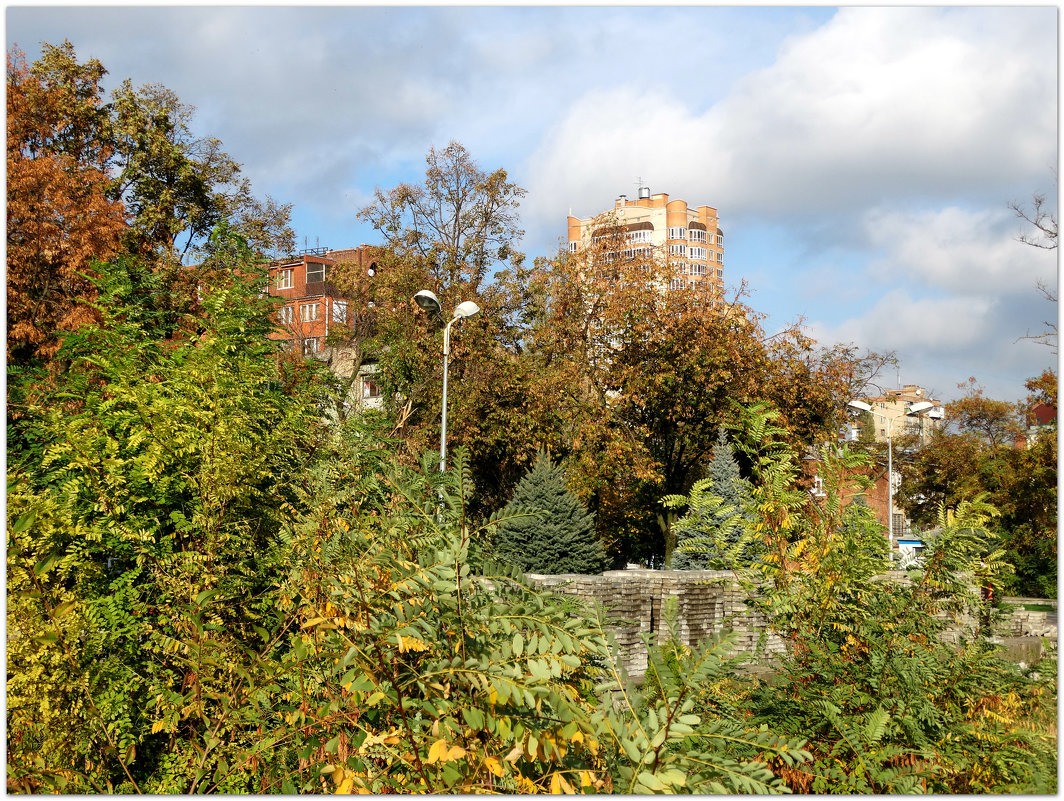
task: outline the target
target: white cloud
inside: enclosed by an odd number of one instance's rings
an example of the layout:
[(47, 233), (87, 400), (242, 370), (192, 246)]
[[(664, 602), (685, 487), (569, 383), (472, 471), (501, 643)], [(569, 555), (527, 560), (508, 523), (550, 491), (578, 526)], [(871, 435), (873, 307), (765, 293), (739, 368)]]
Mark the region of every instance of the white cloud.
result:
[(1038, 300), (1036, 291), (1030, 286), (1027, 296), (1010, 298), (991, 295), (960, 295), (948, 297), (919, 297), (908, 289), (894, 289), (883, 295), (868, 312), (833, 325), (818, 321), (808, 324), (808, 331), (818, 341), (828, 345), (838, 342), (852, 343), (881, 352), (895, 352), (900, 361), (905, 382), (922, 384), (937, 391), (946, 400), (956, 397), (955, 386), (973, 375), (984, 384), (992, 397), (1014, 400), (1022, 395), (1022, 380), (1037, 374), (1056, 361), (1049, 348), (1021, 338), (1029, 331), (1036, 333), (1043, 330), (1043, 320), (1057, 317), (1054, 304)]
[(861, 342), (874, 349), (912, 351), (929, 346), (940, 352), (965, 350), (981, 338), (992, 318), (997, 303), (990, 297), (915, 298), (905, 289), (895, 289), (884, 294), (871, 310), (860, 317), (847, 320), (830, 329), (818, 322), (809, 326), (823, 341)]
[[(734, 283), (745, 274), (757, 277), (753, 302), (763, 299), (776, 324), (804, 316), (817, 339), (897, 352), (904, 366), (929, 385), (949, 390), (973, 373), (1008, 398), (1022, 392), (1022, 376), (1037, 374), (1050, 359), (1048, 350), (1016, 339), (1057, 313), (1038, 297), (1036, 281), (1054, 276), (1055, 256), (1015, 242), (1023, 226), (1004, 205), (1044, 186), (1057, 160), (1056, 9), (846, 7), (819, 28), (789, 37), (772, 63), (743, 77), (709, 107), (696, 103), (690, 74), (649, 87), (622, 83), (584, 90), (545, 135), (529, 162), (528, 228), (559, 231), (563, 205), (582, 217), (609, 207), (618, 193), (632, 194), (637, 175), (647, 179), (652, 190), (718, 207), (729, 242), (725, 277)], [(752, 242), (760, 231), (771, 237), (772, 247)]]
[(803, 221), (912, 195), (946, 199), (983, 194), (988, 181), (1013, 187), (1042, 178), (1056, 157), (1056, 11), (1052, 9), (947, 9), (883, 7), (843, 9), (821, 29), (789, 39), (773, 65), (743, 78), (727, 97), (701, 113), (689, 97), (693, 76), (680, 73), (649, 91), (587, 89), (529, 159), (530, 193), (537, 197), (536, 212), (543, 215), (560, 197), (596, 212), (642, 172), (656, 190), (720, 207), (724, 219), (774, 215)]
[(900, 211), (872, 210), (865, 215), (864, 228), (870, 246), (884, 252), (884, 256), (869, 263), (868, 274), (884, 282), (896, 282), (902, 278), (918, 285), (938, 288), (966, 295), (990, 294), (994, 295), (1013, 294), (1029, 296), (1039, 280), (1051, 280), (1055, 270), (1055, 252), (1019, 245), (1016, 238), (1022, 227), (1015, 215), (1004, 207), (996, 210), (966, 211), (955, 207), (940, 210), (906, 214)]

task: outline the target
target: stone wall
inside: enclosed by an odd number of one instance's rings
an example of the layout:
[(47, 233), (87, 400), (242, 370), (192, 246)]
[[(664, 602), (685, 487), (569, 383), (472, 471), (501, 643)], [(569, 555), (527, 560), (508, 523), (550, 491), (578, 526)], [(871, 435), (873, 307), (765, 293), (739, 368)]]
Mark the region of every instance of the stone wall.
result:
[(737, 584), (730, 571), (662, 571), (642, 569), (611, 571), (595, 576), (570, 574), (556, 575), (531, 574), (527, 577), (535, 586), (583, 599), (590, 603), (602, 602), (614, 624), (611, 628), (620, 650), (621, 663), (632, 677), (640, 677), (646, 672), (647, 653), (642, 634), (649, 634), (654, 642), (662, 642), (666, 635), (664, 616), (667, 600), (675, 598), (677, 605), (677, 633), (683, 643), (694, 646), (711, 635), (727, 630), (735, 635), (732, 654), (751, 654), (765, 661), (785, 648), (779, 636), (767, 633), (764, 618), (745, 604), (747, 593)]
[[(553, 575), (531, 574), (527, 577), (535, 586), (585, 600), (590, 605), (600, 601), (605, 607), (620, 651), (619, 660), (632, 677), (641, 677), (647, 669), (647, 653), (642, 634), (650, 635), (653, 642), (663, 642), (667, 632), (664, 617), (667, 601), (675, 598), (677, 605), (677, 632), (682, 642), (693, 647), (709, 636), (727, 630), (735, 635), (732, 654), (750, 654), (754, 665), (767, 666), (785, 647), (781, 638), (768, 632), (764, 618), (746, 604), (747, 594), (728, 571), (663, 571), (643, 569), (628, 569), (591, 576), (573, 574)], [(1019, 605), (995, 626), (995, 633), (1009, 637), (1048, 637), (1056, 641), (1056, 613), (1026, 611)], [(975, 626), (973, 618), (955, 619), (941, 637), (945, 642), (956, 642)], [(882, 581), (904, 585), (910, 581), (905, 572), (890, 572), (878, 578)], [(1056, 605), (1054, 600), (1003, 599), (1010, 604), (1026, 601)]]
[[(1001, 636), (1016, 637), (1044, 637), (1056, 642), (1057, 636), (1057, 599), (1044, 599), (1007, 597), (1002, 599), (1003, 603), (1012, 609), (1001, 620), (994, 623), (995, 633)], [(1022, 604), (1034, 604), (1053, 607), (1053, 611), (1034, 611), (1025, 609)]]

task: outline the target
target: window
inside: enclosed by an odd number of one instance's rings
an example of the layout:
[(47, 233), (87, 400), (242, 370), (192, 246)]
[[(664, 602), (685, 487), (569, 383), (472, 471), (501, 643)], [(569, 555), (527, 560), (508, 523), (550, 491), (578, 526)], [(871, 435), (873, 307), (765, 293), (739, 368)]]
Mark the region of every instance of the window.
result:
[(685, 280), (681, 278), (675, 278), (671, 280), (670, 289), (675, 290), (681, 290), (685, 288), (686, 284)]
[(691, 273), (694, 275), (705, 276), (707, 271), (706, 265), (702, 264), (693, 263), (690, 265)]
[(579, 248), (579, 242), (575, 241), (568, 242), (568, 249), (570, 253), (576, 253)]
[(375, 378), (370, 376), (362, 376), (362, 397), (365, 399), (378, 398), (382, 395), (378, 384)]
[(305, 338), (302, 343), (302, 351), (304, 356), (309, 356), (317, 353), (319, 349), (319, 338)]
[(706, 247), (696, 246), (691, 246), (689, 249), (689, 258), (696, 259), (705, 260), (707, 251)]
[(280, 290), (292, 288), (294, 284), (293, 281), (294, 270), (290, 269), (283, 269), (278, 272), (277, 279), (277, 288)]
[(721, 268), (717, 268), (716, 270), (716, 274), (718, 279), (723, 279), (723, 269)]
[(691, 242), (707, 243), (707, 235), (705, 231), (695, 229), (691, 229), (689, 232), (689, 238)]
[(716, 233), (716, 244), (719, 246), (723, 247), (723, 239), (724, 239), (723, 235), (718, 233), (717, 235)]
[(676, 239), (683, 240), (687, 239), (687, 229), (681, 226), (668, 227), (668, 239), (672, 240)]
[(622, 251), (622, 256), (627, 259), (646, 259), (650, 257), (651, 253), (651, 249), (647, 247), (638, 247), (634, 248), (627, 248)]
[(715, 258), (718, 263), (723, 263), (723, 253), (719, 252), (715, 253)]
[(651, 243), (651, 231), (647, 230), (638, 230), (634, 231), (628, 232), (627, 239), (632, 242)]
[(280, 324), (289, 325), (293, 322), (294, 315), (292, 306), (285, 306), (280, 309), (278, 315)]
[(669, 256), (686, 256), (687, 246), (683, 244), (670, 244), (669, 247)]
[(301, 321), (306, 322), (316, 321), (318, 318), (318, 303), (314, 303), (312, 304), (305, 304), (300, 307), (300, 317)]
[(325, 281), (325, 263), (307, 262), (306, 279), (307, 283), (319, 283)]
[(332, 323), (346, 324), (348, 320), (348, 306), (347, 301), (333, 300), (332, 305)]

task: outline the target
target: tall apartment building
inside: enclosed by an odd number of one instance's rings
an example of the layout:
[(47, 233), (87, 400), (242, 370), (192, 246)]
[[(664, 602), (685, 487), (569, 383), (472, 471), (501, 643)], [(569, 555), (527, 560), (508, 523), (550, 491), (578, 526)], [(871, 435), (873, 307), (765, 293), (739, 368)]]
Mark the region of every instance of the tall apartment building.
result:
[(719, 288), (723, 285), (724, 267), (724, 239), (715, 208), (705, 205), (692, 208), (683, 200), (670, 200), (667, 193), (651, 194), (649, 187), (643, 186), (638, 189), (638, 198), (631, 202), (626, 195), (619, 195), (612, 209), (587, 218), (568, 217), (568, 249), (574, 253), (586, 247), (594, 234), (595, 227), (602, 224), (603, 215), (608, 215), (625, 230), (626, 239), (636, 254), (643, 250), (648, 254), (654, 251), (665, 253), (675, 272), (670, 288), (679, 289), (709, 283)]
[[(326, 355), (328, 334), (339, 327), (349, 332), (354, 330), (357, 315), (365, 311), (355, 308), (351, 299), (345, 296), (331, 280), (333, 273), (341, 263), (352, 263), (372, 277), (376, 273), (379, 249), (365, 244), (355, 248), (332, 250), (325, 248), (312, 248), (271, 263), (269, 267), (269, 295), (283, 298), (285, 302), (277, 312), (279, 328), (271, 335), (271, 339), (289, 342), (306, 356), (322, 357)], [(380, 402), (380, 392), (375, 379), (376, 365), (369, 361), (358, 366), (357, 385), (353, 388), (359, 402), (367, 406), (377, 406)], [(345, 368), (344, 361), (351, 361), (351, 354), (331, 354), (337, 363), (331, 365), (338, 374), (350, 376), (354, 369), (353, 363)]]

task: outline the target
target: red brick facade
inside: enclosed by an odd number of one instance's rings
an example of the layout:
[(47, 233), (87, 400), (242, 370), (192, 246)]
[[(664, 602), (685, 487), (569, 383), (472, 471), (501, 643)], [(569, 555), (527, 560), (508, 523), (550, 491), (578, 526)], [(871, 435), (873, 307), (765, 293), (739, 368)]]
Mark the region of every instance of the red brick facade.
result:
[(354, 263), (359, 269), (375, 270), (378, 249), (371, 246), (362, 246), (340, 250), (315, 249), (272, 263), (269, 268), (269, 294), (285, 299), (285, 305), (277, 312), (280, 329), (270, 338), (290, 341), (306, 355), (315, 355), (322, 351), (330, 333), (339, 326), (349, 331), (353, 329), (356, 310), (352, 302), (333, 284), (334, 272), (340, 263)]

